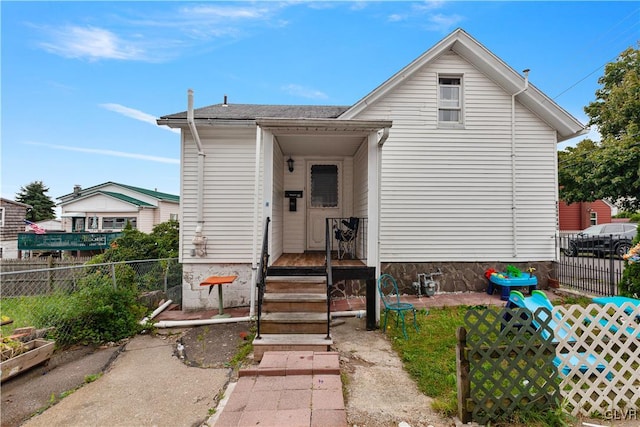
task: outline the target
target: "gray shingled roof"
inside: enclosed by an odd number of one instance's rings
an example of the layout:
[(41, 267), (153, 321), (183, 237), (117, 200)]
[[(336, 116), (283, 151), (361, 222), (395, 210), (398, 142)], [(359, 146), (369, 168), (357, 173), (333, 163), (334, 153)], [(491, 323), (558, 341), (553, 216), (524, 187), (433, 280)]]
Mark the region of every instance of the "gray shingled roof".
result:
[[(338, 117), (351, 106), (324, 106), (302, 105), (270, 105), (248, 104), (228, 104), (224, 107), (223, 104), (216, 104), (206, 107), (194, 109), (194, 119), (201, 119), (251, 120), (258, 118), (289, 118), (296, 119), (300, 118), (309, 119), (332, 119)], [(160, 117), (160, 119), (187, 119), (187, 111), (178, 113)]]

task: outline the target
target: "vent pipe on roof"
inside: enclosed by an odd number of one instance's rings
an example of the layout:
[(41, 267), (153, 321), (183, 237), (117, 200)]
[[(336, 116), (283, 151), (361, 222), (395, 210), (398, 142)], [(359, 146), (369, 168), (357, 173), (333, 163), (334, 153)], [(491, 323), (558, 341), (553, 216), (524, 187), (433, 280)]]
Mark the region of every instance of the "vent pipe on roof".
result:
[(223, 99), (223, 103), (222, 106), (224, 107), (228, 107), (227, 99), (227, 95), (225, 94)]
[(511, 104), (511, 163), (512, 205), (512, 234), (513, 256), (515, 259), (518, 255), (518, 241), (517, 218), (517, 204), (516, 161), (516, 126), (515, 103), (515, 98), (519, 95), (527, 90), (529, 85), (528, 75), (530, 70), (526, 68), (523, 72), (525, 77), (524, 86), (523, 88), (512, 95)]

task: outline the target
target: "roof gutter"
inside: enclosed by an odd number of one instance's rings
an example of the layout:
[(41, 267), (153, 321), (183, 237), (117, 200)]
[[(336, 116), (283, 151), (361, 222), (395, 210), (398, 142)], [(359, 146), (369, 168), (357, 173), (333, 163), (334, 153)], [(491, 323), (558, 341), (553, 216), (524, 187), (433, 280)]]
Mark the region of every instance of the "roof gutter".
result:
[(512, 95), (511, 100), (511, 178), (512, 190), (511, 188), (512, 196), (512, 234), (513, 256), (516, 259), (518, 255), (517, 228), (517, 204), (516, 197), (517, 193), (516, 174), (516, 127), (515, 104), (515, 98), (519, 95), (527, 90), (529, 86), (528, 74), (530, 70), (526, 68), (523, 72), (525, 77), (524, 87)]
[(193, 97), (193, 89), (188, 89), (188, 99), (187, 122), (197, 147), (198, 152), (197, 175), (196, 222), (195, 234), (192, 241), (194, 248), (191, 252), (192, 256), (204, 257), (206, 254), (206, 238), (203, 234), (204, 217), (203, 213), (204, 197), (204, 161), (205, 155), (201, 141), (194, 120)]

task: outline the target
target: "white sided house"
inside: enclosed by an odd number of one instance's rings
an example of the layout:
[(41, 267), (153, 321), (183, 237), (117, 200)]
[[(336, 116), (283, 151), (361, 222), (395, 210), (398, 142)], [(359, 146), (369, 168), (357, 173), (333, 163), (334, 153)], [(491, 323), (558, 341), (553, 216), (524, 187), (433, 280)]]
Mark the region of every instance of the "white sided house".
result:
[(63, 230), (69, 232), (103, 232), (120, 231), (125, 228), (127, 221), (134, 228), (146, 233), (150, 233), (155, 225), (171, 220), (178, 220), (180, 201), (179, 196), (113, 182), (108, 182), (84, 189), (76, 185), (72, 193), (59, 197)]
[[(210, 276), (239, 276), (233, 284), (223, 286), (225, 307), (253, 304), (263, 241), (268, 255), (268, 275), (311, 274), (313, 268), (325, 269), (325, 257), (314, 254), (326, 254), (328, 234), (335, 292), (361, 292), (350, 279), (372, 282), (382, 273), (394, 274), (403, 292), (411, 294), (418, 274), (442, 270), (440, 292), (477, 291), (486, 289), (485, 269), (512, 265), (536, 268), (540, 283), (544, 287), (556, 255), (558, 189), (556, 144), (584, 133), (584, 126), (520, 75), (465, 32), (456, 30), (352, 106), (284, 106), (225, 103), (194, 109), (190, 90), (187, 111), (161, 117), (157, 124), (181, 129), (181, 238), (180, 259), (184, 268), (183, 309), (217, 307), (217, 293), (199, 284)], [(354, 246), (340, 247), (334, 227), (342, 227), (351, 216), (360, 219)]]

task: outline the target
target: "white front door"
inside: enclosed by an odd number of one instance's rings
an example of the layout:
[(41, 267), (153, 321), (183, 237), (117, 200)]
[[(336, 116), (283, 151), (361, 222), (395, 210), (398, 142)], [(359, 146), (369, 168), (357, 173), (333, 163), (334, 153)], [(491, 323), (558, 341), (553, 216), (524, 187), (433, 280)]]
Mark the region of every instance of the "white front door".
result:
[(342, 173), (342, 163), (338, 161), (311, 161), (307, 163), (307, 187), (309, 190), (309, 195), (307, 198), (307, 250), (325, 250), (325, 230), (326, 218), (336, 218), (342, 216)]

